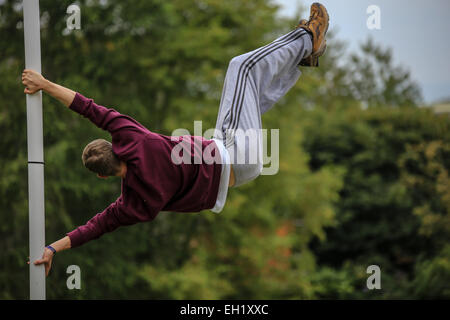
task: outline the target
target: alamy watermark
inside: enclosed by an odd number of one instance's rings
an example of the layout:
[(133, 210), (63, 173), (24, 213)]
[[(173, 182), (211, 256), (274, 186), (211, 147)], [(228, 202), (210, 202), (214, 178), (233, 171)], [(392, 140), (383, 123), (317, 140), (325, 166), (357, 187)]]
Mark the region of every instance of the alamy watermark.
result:
[[(210, 144), (204, 147), (202, 138), (207, 139), (213, 138), (222, 142), (228, 153), (229, 157), (229, 164), (260, 165), (262, 169), (261, 175), (275, 175), (279, 169), (279, 129), (250, 129), (244, 130), (240, 129), (223, 131), (215, 129), (208, 129), (203, 132), (202, 125), (202, 121), (194, 121), (194, 133), (192, 136), (187, 129), (180, 128), (173, 131), (171, 135), (171, 140), (177, 142), (176, 146), (172, 149), (171, 156), (172, 162), (177, 165), (184, 164), (200, 164), (204, 163), (209, 164), (218, 163), (222, 164), (223, 160), (220, 151), (214, 144)], [(268, 131), (270, 131), (270, 149), (268, 146)]]
[(375, 5), (371, 5), (367, 8), (366, 12), (369, 16), (366, 22), (367, 28), (370, 30), (380, 30), (381, 28), (381, 10), (379, 6)]
[(381, 270), (379, 266), (377, 265), (371, 265), (367, 267), (366, 272), (368, 274), (370, 274), (366, 282), (366, 285), (369, 290), (380, 289), (381, 289)]
[(71, 265), (67, 267), (66, 273), (71, 275), (67, 278), (66, 284), (68, 289), (70, 290), (77, 289), (81, 289), (81, 270), (79, 266), (77, 265)]
[(73, 30), (80, 30), (81, 28), (81, 11), (80, 7), (76, 4), (70, 4), (65, 12), (69, 15), (66, 20), (66, 28), (67, 29), (63, 30), (64, 34), (68, 34), (69, 33)]

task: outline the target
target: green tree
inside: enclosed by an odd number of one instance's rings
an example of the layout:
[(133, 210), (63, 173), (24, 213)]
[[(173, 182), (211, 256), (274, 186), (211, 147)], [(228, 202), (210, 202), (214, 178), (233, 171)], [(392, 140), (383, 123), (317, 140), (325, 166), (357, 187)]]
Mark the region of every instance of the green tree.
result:
[[(320, 265), (333, 267), (338, 271), (345, 270), (354, 277), (355, 297), (368, 297), (363, 291), (367, 276), (364, 271), (367, 266), (374, 264), (380, 265), (384, 279), (384, 288), (381, 294), (383, 298), (407, 298), (424, 296), (423, 290), (415, 295), (410, 288), (410, 283), (415, 281), (417, 274), (422, 272), (417, 265), (426, 265), (430, 260), (439, 258), (449, 235), (447, 199), (448, 187), (448, 147), (450, 135), (448, 118), (437, 118), (430, 110), (415, 108), (398, 109), (382, 108), (363, 110), (356, 108), (345, 112), (314, 110), (305, 115), (304, 120), (306, 140), (304, 144), (311, 156), (310, 164), (313, 170), (332, 164), (345, 168), (344, 185), (340, 193), (341, 199), (337, 207), (337, 227), (327, 229), (327, 242), (313, 244), (313, 250), (316, 254)], [(444, 287), (441, 297), (445, 297)], [(321, 130), (315, 130), (320, 124)], [(380, 296), (374, 292), (374, 297)]]

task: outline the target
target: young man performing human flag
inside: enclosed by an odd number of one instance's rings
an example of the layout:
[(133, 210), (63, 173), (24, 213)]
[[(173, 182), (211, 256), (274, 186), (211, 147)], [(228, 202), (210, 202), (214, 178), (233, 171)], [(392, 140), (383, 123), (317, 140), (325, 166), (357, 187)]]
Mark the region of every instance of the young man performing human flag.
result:
[[(35, 265), (44, 264), (48, 276), (54, 254), (63, 250), (77, 247), (119, 227), (153, 220), (160, 211), (193, 212), (210, 209), (214, 212), (220, 212), (225, 204), (228, 188), (242, 185), (258, 177), (263, 169), (261, 131), (261, 115), (270, 109), (296, 82), (300, 75), (299, 65), (317, 67), (319, 58), (324, 53), (326, 46), (325, 36), (329, 25), (328, 13), (323, 5), (315, 2), (311, 7), (310, 20), (302, 20), (294, 30), (263, 47), (232, 59), (227, 70), (218, 116), (214, 138), (210, 140), (195, 136), (169, 137), (152, 132), (130, 117), (96, 104), (91, 100), (78, 93), (46, 80), (42, 75), (31, 70), (24, 70), (22, 77), (26, 95), (42, 90), (63, 103), (67, 107), (87, 118), (98, 127), (111, 132), (112, 143), (102, 139), (94, 140), (85, 147), (82, 156), (83, 164), (100, 177), (117, 176), (122, 178), (122, 193), (118, 199), (83, 225), (70, 232), (63, 238), (46, 247), (41, 259), (34, 261)], [(206, 158), (201, 161), (191, 161), (199, 151)], [(251, 139), (247, 147), (246, 138), (249, 132), (256, 139)], [(183, 161), (179, 162), (181, 144)]]

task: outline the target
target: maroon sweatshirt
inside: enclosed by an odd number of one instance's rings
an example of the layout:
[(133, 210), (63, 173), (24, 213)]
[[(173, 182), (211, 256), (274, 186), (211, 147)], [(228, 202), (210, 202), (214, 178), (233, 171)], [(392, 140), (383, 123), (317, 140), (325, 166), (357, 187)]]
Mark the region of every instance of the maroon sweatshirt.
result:
[(114, 110), (95, 104), (92, 99), (88, 99), (78, 92), (69, 108), (89, 119), (98, 127), (110, 132), (112, 139), (113, 152), (123, 161), (127, 164), (126, 178), (122, 179), (121, 194), (117, 200), (111, 204), (102, 212), (97, 214), (84, 225), (66, 234), (70, 237), (72, 249), (119, 227), (153, 220), (160, 211), (191, 212), (196, 212), (214, 207), (217, 198), (221, 173), (221, 164), (217, 162), (208, 164), (204, 161), (200, 164), (195, 164), (193, 159), (190, 163), (175, 164), (171, 158), (172, 149), (182, 141), (192, 146), (201, 146), (203, 150), (212, 143), (210, 147), (212, 156), (218, 155), (219, 151), (214, 141), (195, 136), (170, 137), (155, 133), (150, 131), (133, 119)]

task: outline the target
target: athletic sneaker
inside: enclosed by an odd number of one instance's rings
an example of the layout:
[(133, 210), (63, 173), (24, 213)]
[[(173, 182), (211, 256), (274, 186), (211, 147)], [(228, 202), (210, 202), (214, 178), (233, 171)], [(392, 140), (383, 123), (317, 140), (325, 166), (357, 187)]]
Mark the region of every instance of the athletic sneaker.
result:
[(329, 24), (329, 17), (328, 13), (326, 9), (322, 4), (318, 3), (312, 3), (310, 11), (310, 17), (309, 21), (302, 19), (298, 24), (297, 28), (302, 28), (309, 32), (312, 36), (312, 41), (313, 47), (312, 54), (300, 62), (300, 65), (305, 66), (319, 67), (319, 57), (322, 56), (326, 49), (326, 41), (325, 36), (328, 30)]

